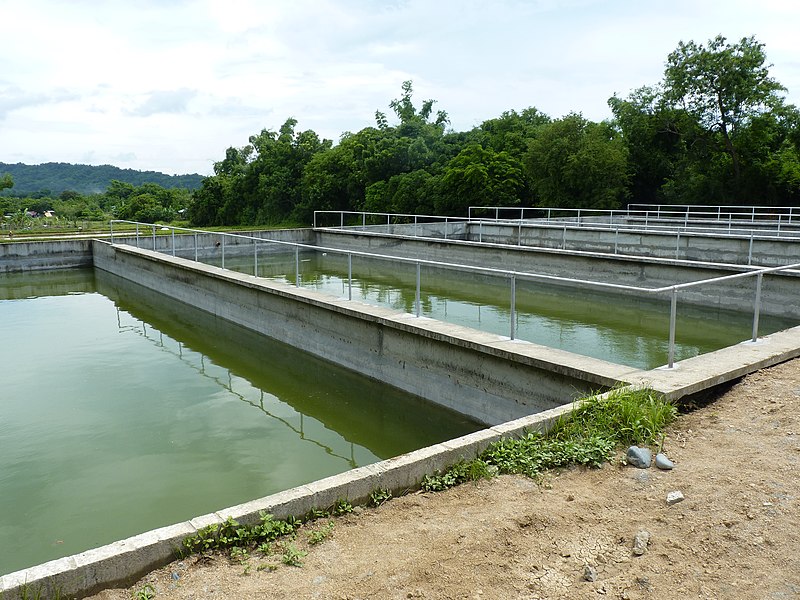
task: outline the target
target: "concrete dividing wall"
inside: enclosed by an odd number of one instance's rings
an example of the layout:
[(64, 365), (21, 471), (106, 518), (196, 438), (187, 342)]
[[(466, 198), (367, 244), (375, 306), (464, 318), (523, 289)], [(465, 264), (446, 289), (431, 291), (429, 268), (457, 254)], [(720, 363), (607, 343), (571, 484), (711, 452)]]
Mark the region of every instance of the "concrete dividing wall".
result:
[[(686, 233), (650, 231), (646, 233), (587, 226), (577, 227), (565, 218), (560, 224), (556, 222), (534, 224), (528, 223), (455, 223), (383, 225), (369, 226), (364, 229), (374, 234), (465, 240), (490, 244), (517, 245), (539, 248), (605, 253), (645, 257), (760, 266), (780, 266), (794, 262), (800, 257), (800, 235), (794, 239), (780, 239), (768, 234), (750, 236), (749, 232), (735, 237), (715, 232), (702, 233), (698, 232)], [(360, 231), (357, 227), (351, 229), (352, 234)]]
[(554, 407), (592, 390), (614, 385), (630, 368), (448, 324), (356, 302), (332, 298), (313, 291), (272, 282), (141, 249), (95, 242), (93, 246), (95, 267), (110, 272), (248, 328), (467, 415), (487, 424), (497, 424)]
[(470, 224), (467, 240), (501, 244), (520, 244), (544, 248), (574, 250), (674, 259), (737, 264), (752, 264), (762, 266), (780, 266), (797, 262), (794, 258), (800, 256), (800, 238), (778, 240), (773, 236), (765, 235), (745, 236), (734, 237), (715, 233), (639, 232), (615, 231), (609, 228), (575, 227), (553, 223), (534, 226), (523, 223), (521, 227), (511, 224)]
[[(317, 246), (354, 250), (428, 260), (558, 276), (650, 288), (655, 288), (749, 271), (753, 269), (744, 266), (697, 263), (668, 259), (593, 254), (579, 251), (564, 251), (494, 244), (477, 245), (457, 240), (425, 239), (331, 230), (318, 230), (317, 235)], [(755, 277), (682, 290), (679, 294), (679, 306), (683, 303), (748, 312), (753, 311), (755, 282)], [(762, 313), (787, 318), (800, 319), (800, 274), (777, 273), (765, 276), (762, 292)], [(784, 264), (800, 261), (800, 256), (788, 257)], [(640, 292), (615, 292), (629, 294), (642, 297)], [(668, 298), (667, 293), (652, 298)]]
[(82, 267), (88, 267), (92, 266), (91, 240), (58, 240), (53, 241), (19, 242), (0, 244), (0, 273), (9, 273), (40, 270)]

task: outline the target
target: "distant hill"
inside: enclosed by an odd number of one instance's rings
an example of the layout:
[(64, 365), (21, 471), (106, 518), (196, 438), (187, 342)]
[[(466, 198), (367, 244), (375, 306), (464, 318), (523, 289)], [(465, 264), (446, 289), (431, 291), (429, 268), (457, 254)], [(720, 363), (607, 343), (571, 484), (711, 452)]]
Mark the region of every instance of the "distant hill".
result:
[(203, 176), (198, 174), (178, 175), (168, 175), (160, 172), (123, 169), (110, 165), (95, 166), (65, 163), (46, 163), (38, 165), (0, 163), (0, 175), (10, 173), (14, 181), (14, 188), (3, 190), (0, 195), (27, 196), (32, 194), (57, 196), (66, 190), (72, 190), (85, 195), (104, 192), (113, 179), (138, 186), (147, 183), (154, 183), (166, 188), (182, 188), (193, 190), (200, 187)]

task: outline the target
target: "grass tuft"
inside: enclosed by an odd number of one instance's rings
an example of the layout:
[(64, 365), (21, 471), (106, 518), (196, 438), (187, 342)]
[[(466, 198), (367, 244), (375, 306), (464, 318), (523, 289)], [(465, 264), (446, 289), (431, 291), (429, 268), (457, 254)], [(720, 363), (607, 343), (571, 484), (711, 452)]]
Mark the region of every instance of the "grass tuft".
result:
[(590, 396), (579, 401), (571, 414), (559, 419), (546, 434), (529, 433), (517, 439), (504, 439), (492, 444), (475, 460), (456, 464), (442, 474), (427, 476), (423, 479), (422, 489), (426, 491), (439, 491), (464, 482), (489, 477), (496, 473), (523, 474), (533, 477), (540, 475), (544, 470), (574, 465), (597, 467), (610, 460), (616, 447), (622, 445), (639, 444), (648, 445), (657, 443), (665, 427), (675, 418), (677, 408), (650, 389), (617, 389), (600, 396)]

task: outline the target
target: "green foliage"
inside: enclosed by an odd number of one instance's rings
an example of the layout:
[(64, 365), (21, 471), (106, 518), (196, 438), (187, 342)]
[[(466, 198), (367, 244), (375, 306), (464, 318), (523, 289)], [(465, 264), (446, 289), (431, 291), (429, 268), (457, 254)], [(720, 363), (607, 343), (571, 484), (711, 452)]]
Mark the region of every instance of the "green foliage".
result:
[(345, 499), (337, 500), (332, 509), (332, 513), (337, 516), (348, 514), (353, 512), (353, 508), (352, 504)]
[(477, 144), (470, 144), (465, 148), (445, 166), (441, 177), (439, 197), (436, 202), (435, 209), (437, 214), (454, 215), (466, 214), (468, 207), (484, 205), (511, 206), (520, 204), (522, 199), (529, 200), (528, 184), (523, 172), (522, 164), (504, 151), (498, 153)]
[(371, 492), (369, 498), (369, 504), (372, 506), (377, 507), (381, 505), (387, 501), (392, 498), (392, 494), (390, 490), (382, 488), (377, 488)]
[(0, 192), (5, 189), (12, 188), (14, 185), (14, 181), (12, 175), (9, 173), (4, 173), (0, 178)]
[(146, 585), (132, 593), (133, 600), (153, 600), (156, 596), (156, 592), (153, 586), (147, 583)]
[(611, 440), (615, 445), (650, 444), (657, 442), (666, 426), (673, 421), (677, 413), (677, 409), (672, 403), (665, 401), (657, 394), (648, 388), (634, 389), (621, 388), (613, 390), (605, 395), (591, 396), (581, 401), (567, 419), (561, 417), (550, 432), (549, 436), (562, 439), (598, 436)]
[(237, 546), (246, 547), (270, 542), (282, 536), (293, 533), (297, 529), (296, 521), (290, 520), (275, 520), (272, 515), (265, 513), (260, 513), (260, 523), (252, 526), (242, 526), (236, 521), (230, 518), (221, 524), (213, 524), (203, 528), (195, 535), (186, 538), (183, 542), (184, 547), (191, 553), (225, 549)]
[(288, 566), (302, 567), (302, 559), (309, 553), (300, 550), (293, 544), (287, 542), (284, 546), (284, 551), (281, 557), (281, 561)]
[(635, 444), (653, 444), (658, 441), (664, 429), (675, 417), (676, 409), (672, 404), (663, 400), (650, 389), (618, 389), (604, 395), (588, 397), (580, 401), (569, 416), (559, 419), (547, 434), (529, 433), (517, 439), (504, 439), (492, 444), (477, 458), (468, 462), (460, 462), (441, 474), (426, 476), (421, 484), (424, 491), (440, 491), (465, 482), (490, 477), (495, 473), (517, 473), (534, 477), (549, 469), (575, 465), (597, 467), (610, 460), (616, 446)]
[(490, 465), (483, 460), (479, 458), (471, 461), (460, 461), (441, 474), (427, 475), (422, 479), (421, 488), (425, 491), (441, 491), (468, 481), (475, 481), (481, 479), (487, 479), (492, 477), (496, 470), (490, 468)]
[(609, 124), (589, 122), (580, 115), (572, 113), (563, 118), (541, 126), (530, 143), (526, 159), (527, 173), (540, 206), (611, 209), (618, 208), (627, 197), (629, 177), (628, 168), (628, 150), (621, 136)]
[(334, 524), (331, 520), (325, 526), (311, 531), (307, 535), (309, 545), (316, 545), (322, 542), (326, 539), (333, 533)]

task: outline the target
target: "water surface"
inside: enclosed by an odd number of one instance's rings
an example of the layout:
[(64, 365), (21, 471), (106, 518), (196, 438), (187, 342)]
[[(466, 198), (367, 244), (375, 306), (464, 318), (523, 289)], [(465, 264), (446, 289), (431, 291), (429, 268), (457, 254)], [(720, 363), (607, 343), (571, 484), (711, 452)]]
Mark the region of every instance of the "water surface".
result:
[(67, 270), (0, 276), (0, 364), (3, 373), (0, 412), (0, 575), (262, 496), (474, 431), (479, 426), (466, 418), (101, 271)]

